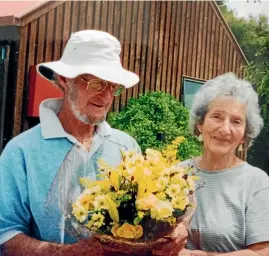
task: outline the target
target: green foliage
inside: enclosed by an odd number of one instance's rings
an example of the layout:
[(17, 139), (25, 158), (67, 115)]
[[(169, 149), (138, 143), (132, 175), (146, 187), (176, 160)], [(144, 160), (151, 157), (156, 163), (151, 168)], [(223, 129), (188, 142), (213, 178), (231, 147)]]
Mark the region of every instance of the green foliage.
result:
[(266, 55), (268, 58), (264, 58), (262, 64), (255, 64), (253, 61), (246, 69), (246, 78), (254, 84), (259, 96), (261, 108), (261, 113), (263, 117), (264, 121), (264, 128), (252, 147), (249, 152), (248, 156), (248, 160), (253, 164), (261, 168), (269, 173), (269, 169), (268, 165), (269, 159), (269, 35), (260, 38), (260, 47), (256, 54), (257, 56)]
[(162, 92), (151, 92), (144, 95), (140, 95), (139, 99), (134, 98), (130, 99), (125, 109), (119, 113), (110, 113), (108, 120), (112, 127), (119, 129), (128, 133), (136, 139), (142, 150), (144, 152), (146, 148), (151, 148), (161, 150), (179, 136), (184, 136), (186, 139), (179, 148), (178, 154), (181, 160), (184, 160), (193, 156), (199, 155), (201, 152), (201, 147), (199, 141), (189, 133), (188, 126), (188, 121), (189, 111), (180, 102), (170, 95)]
[(269, 57), (264, 54), (256, 55), (257, 50), (260, 48), (260, 38), (266, 36), (269, 32), (269, 26), (268, 17), (264, 15), (260, 15), (257, 19), (249, 14), (249, 18), (237, 17), (235, 12), (233, 10), (229, 10), (223, 1), (220, 1), (223, 3), (219, 3), (219, 7), (226, 21), (229, 25), (234, 35), (247, 58), (249, 62), (253, 61), (257, 64), (263, 62), (263, 59)]
[(268, 17), (264, 15), (260, 15), (257, 19), (250, 15), (248, 18), (238, 18), (235, 13), (227, 8), (223, 1), (218, 5), (223, 15), (230, 27), (238, 42), (250, 63), (248, 67), (245, 68), (246, 74), (246, 80), (249, 80), (255, 87), (258, 94), (265, 126), (258, 138), (255, 140), (253, 145), (248, 152), (248, 161), (252, 164), (259, 167), (264, 170), (269, 174), (269, 100), (269, 26)]

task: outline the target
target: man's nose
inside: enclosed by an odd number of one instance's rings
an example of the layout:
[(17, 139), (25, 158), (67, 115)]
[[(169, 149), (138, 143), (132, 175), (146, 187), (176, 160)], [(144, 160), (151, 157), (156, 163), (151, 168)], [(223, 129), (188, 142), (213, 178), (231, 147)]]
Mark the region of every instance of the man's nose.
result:
[(113, 98), (111, 85), (105, 85), (105, 87), (98, 95), (104, 102), (108, 102), (111, 98), (112, 96)]

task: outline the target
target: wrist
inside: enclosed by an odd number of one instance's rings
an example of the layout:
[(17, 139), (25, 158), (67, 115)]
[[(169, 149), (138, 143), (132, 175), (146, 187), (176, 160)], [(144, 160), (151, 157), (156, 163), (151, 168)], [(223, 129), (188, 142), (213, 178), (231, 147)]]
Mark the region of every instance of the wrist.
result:
[(194, 253), (194, 255), (192, 256), (210, 256), (207, 252), (199, 250), (195, 250)]

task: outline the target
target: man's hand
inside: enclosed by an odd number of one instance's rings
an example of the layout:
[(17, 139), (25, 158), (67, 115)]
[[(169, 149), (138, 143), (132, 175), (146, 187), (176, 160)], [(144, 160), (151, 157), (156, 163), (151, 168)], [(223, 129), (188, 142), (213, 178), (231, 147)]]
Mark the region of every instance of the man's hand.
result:
[(99, 242), (92, 238), (85, 239), (73, 244), (59, 244), (41, 241), (30, 237), (24, 234), (19, 234), (8, 241), (1, 246), (1, 251), (3, 255), (8, 256), (24, 256), (28, 255), (35, 256), (77, 256), (104, 256), (104, 250)]
[(152, 254), (155, 255), (176, 256), (185, 246), (187, 242), (188, 232), (185, 224), (184, 223), (180, 223), (175, 229), (171, 237), (168, 238), (171, 240), (161, 246), (162, 247), (154, 250), (153, 250)]

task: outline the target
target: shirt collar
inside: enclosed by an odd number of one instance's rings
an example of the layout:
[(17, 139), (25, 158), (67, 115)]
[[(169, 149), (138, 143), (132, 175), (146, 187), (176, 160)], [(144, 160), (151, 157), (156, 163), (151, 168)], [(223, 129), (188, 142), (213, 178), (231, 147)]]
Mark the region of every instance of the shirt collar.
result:
[[(62, 138), (67, 138), (74, 142), (77, 140), (74, 137), (69, 134), (65, 132), (59, 119), (57, 115), (60, 111), (63, 103), (63, 99), (49, 99), (42, 102), (39, 107), (40, 121), (42, 137), (45, 139)], [(104, 121), (98, 125), (96, 131), (97, 134), (103, 137), (108, 136), (111, 134), (111, 130), (112, 130), (109, 124), (105, 121)]]

